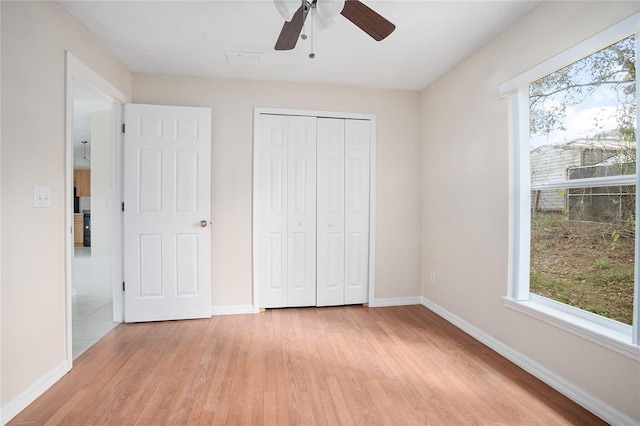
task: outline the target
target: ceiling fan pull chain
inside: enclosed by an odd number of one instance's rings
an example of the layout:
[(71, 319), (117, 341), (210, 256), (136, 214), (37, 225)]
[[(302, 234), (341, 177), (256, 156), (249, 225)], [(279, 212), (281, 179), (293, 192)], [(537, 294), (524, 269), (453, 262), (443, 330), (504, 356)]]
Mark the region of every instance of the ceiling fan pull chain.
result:
[(306, 20), (305, 18), (307, 13), (311, 11), (307, 12), (307, 5), (306, 7), (307, 0), (302, 0), (302, 6), (301, 6), (303, 13), (303, 24), (302, 29), (301, 36), (300, 36), (302, 40), (306, 40), (307, 39), (306, 30)]
[(314, 41), (314, 15), (313, 10), (310, 10), (311, 16), (310, 30), (311, 44), (310, 42), (311, 48), (311, 53), (309, 54), (309, 58), (313, 59), (315, 56), (313, 39)]

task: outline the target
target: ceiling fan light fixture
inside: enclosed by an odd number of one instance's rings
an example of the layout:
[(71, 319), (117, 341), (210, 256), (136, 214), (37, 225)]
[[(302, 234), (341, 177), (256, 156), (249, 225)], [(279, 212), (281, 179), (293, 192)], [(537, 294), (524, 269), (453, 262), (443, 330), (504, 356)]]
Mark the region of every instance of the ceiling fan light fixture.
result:
[(332, 19), (336, 17), (340, 14), (343, 9), (345, 5), (345, 0), (317, 0), (316, 5), (316, 9), (319, 15), (320, 16), (326, 19)]
[(274, 4), (278, 12), (283, 19), (288, 22), (292, 19), (295, 13), (301, 6), (301, 1), (297, 0), (274, 0)]
[(322, 16), (318, 13), (315, 13), (313, 17), (314, 19), (314, 29), (318, 31), (321, 31), (326, 29), (334, 25), (335, 23), (334, 19), (330, 18), (326, 18)]

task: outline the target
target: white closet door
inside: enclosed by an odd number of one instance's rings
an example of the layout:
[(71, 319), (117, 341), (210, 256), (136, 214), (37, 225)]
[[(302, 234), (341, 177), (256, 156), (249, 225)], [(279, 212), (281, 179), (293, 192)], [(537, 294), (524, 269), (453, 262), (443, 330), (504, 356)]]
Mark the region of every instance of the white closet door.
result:
[(287, 307), (316, 306), (316, 117), (291, 116), (288, 120), (288, 248), (288, 296)]
[(316, 117), (291, 117), (275, 115), (260, 115), (259, 176), (259, 225), (261, 301), (261, 308), (304, 306), (315, 306), (316, 300)]
[(369, 236), (369, 232), (370, 156), (370, 122), (363, 120), (345, 120), (345, 280), (344, 304), (366, 303), (368, 299)]
[(369, 167), (370, 121), (364, 120), (338, 119), (260, 114), (258, 122), (258, 169), (257, 173), (259, 220), (258, 231), (260, 308), (306, 306), (325, 306), (366, 303), (368, 298), (369, 228)]
[(287, 197), (288, 181), (288, 117), (275, 115), (260, 115), (259, 132), (260, 137), (258, 150), (259, 162), (258, 172), (259, 176), (259, 265), (261, 289), (261, 308), (287, 307), (287, 264), (288, 252), (287, 215), (288, 201)]
[(318, 141), (317, 158), (318, 175), (317, 180), (317, 231), (318, 239), (317, 268), (317, 306), (343, 305), (344, 301), (345, 268), (344, 259), (344, 196), (345, 170), (344, 166), (345, 144), (345, 119), (333, 119), (319, 118), (317, 124)]

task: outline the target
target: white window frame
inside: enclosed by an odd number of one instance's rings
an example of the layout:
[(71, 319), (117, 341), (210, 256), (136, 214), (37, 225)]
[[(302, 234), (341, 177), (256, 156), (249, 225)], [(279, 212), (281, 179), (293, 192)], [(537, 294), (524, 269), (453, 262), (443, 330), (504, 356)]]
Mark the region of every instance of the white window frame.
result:
[[(614, 176), (607, 178), (583, 179), (578, 183), (561, 181), (532, 186), (530, 176), (529, 129), (529, 84), (534, 81), (590, 55), (636, 33), (636, 59), (640, 58), (639, 48), (640, 12), (639, 12), (500, 85), (499, 94), (509, 98), (509, 121), (511, 194), (510, 205), (510, 267), (508, 296), (502, 298), (505, 306), (601, 345), (636, 360), (640, 358), (640, 306), (639, 271), (640, 240), (636, 233), (633, 327), (529, 292), (530, 254), (531, 190), (585, 187), (593, 187), (595, 182), (599, 187), (605, 180), (608, 186), (639, 185), (638, 163), (635, 175)], [(636, 84), (636, 99), (640, 98), (640, 84)], [(636, 196), (636, 211), (640, 210), (640, 203)], [(636, 128), (640, 131), (640, 119), (637, 118)], [(635, 140), (638, 146), (638, 133)]]

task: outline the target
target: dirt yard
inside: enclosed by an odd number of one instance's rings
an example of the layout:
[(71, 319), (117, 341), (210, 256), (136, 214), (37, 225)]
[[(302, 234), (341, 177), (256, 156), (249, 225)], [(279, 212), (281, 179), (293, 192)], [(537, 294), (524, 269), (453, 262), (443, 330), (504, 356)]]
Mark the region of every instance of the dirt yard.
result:
[[(531, 265), (531, 277), (530, 290), (534, 293), (628, 324), (632, 324), (634, 280), (634, 233), (627, 224), (614, 225), (589, 222), (565, 221), (561, 214), (536, 213), (532, 220)], [(617, 239), (611, 236), (615, 231), (618, 235)]]

